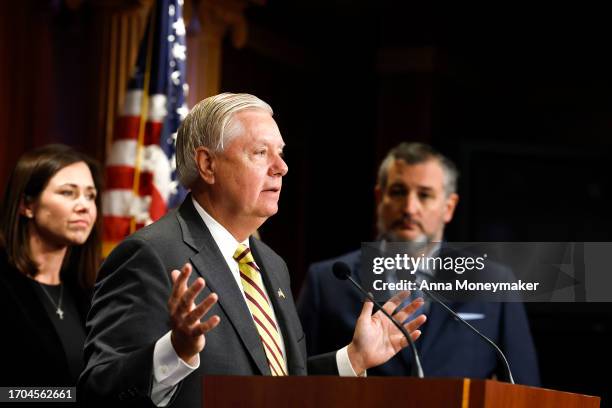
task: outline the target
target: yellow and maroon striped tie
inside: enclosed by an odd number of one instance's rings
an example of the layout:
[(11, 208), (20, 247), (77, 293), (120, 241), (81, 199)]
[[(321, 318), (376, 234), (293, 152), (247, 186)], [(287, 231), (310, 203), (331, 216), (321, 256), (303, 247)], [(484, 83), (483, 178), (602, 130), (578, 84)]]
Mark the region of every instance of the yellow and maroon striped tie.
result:
[(234, 259), (238, 262), (241, 281), (248, 306), (263, 344), (268, 362), (272, 375), (277, 376), (281, 376), (286, 375), (286, 366), (282, 351), (280, 346), (281, 342), (278, 325), (274, 319), (270, 303), (263, 290), (264, 287), (260, 271), (254, 260), (253, 256), (250, 250), (247, 246), (240, 244), (234, 254)]

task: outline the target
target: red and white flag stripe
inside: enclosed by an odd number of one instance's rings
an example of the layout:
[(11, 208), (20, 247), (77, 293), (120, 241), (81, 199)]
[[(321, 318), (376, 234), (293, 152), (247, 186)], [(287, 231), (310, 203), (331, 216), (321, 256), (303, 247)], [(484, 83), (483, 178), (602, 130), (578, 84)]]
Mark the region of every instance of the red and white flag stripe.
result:
[[(127, 94), (121, 116), (117, 119), (113, 143), (107, 159), (106, 172), (107, 187), (102, 197), (104, 220), (104, 255), (106, 256), (117, 243), (136, 229), (154, 222), (166, 213), (168, 198), (173, 188), (172, 181), (172, 166), (159, 144), (160, 136), (166, 111), (166, 95), (152, 95), (148, 101), (148, 113), (145, 125), (143, 143), (139, 150), (138, 144), (143, 96), (142, 90), (130, 90)], [(135, 179), (137, 171), (139, 174), (138, 187)]]

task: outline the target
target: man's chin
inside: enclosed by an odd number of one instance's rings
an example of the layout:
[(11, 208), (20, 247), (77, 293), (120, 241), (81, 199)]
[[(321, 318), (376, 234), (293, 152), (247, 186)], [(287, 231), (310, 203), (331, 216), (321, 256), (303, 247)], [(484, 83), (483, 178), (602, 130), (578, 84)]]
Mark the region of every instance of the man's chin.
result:
[(258, 212), (258, 216), (263, 217), (261, 218), (266, 218), (270, 217), (274, 215), (278, 212), (278, 206), (276, 205), (267, 205), (259, 211)]
[(406, 242), (417, 244), (425, 244), (429, 242), (429, 240), (425, 234), (419, 233), (415, 233), (411, 231), (395, 231), (390, 234), (393, 241)]

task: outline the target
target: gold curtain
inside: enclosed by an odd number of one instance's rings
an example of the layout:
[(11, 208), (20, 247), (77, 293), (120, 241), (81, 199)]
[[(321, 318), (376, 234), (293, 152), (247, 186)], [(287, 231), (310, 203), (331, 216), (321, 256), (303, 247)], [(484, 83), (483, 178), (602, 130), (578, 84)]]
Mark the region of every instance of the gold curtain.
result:
[(145, 31), (148, 15), (154, 0), (114, 1), (97, 0), (93, 2), (96, 8), (96, 39), (95, 44), (99, 46), (97, 50), (99, 57), (99, 66), (97, 82), (98, 96), (97, 116), (93, 122), (96, 127), (91, 131), (99, 142), (97, 151), (108, 152), (112, 140), (115, 120), (122, 107), (126, 91), (127, 84), (137, 59), (139, 47)]

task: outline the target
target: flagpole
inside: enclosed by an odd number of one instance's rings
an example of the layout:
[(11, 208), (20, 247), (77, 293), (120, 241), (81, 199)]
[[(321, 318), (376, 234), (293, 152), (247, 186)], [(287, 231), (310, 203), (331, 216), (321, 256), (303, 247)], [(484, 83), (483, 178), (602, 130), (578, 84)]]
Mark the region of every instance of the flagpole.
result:
[[(156, 5), (153, 4), (150, 16), (149, 27), (147, 31), (147, 52), (143, 83), (143, 92), (141, 102), (140, 118), (136, 152), (134, 171), (133, 193), (136, 200), (140, 199), (139, 189), (140, 185), (140, 177), (145, 133), (148, 116), (149, 88), (151, 72), (151, 66), (154, 34), (156, 13)], [(136, 220), (134, 215), (132, 215), (130, 226), (130, 233), (136, 232)]]

